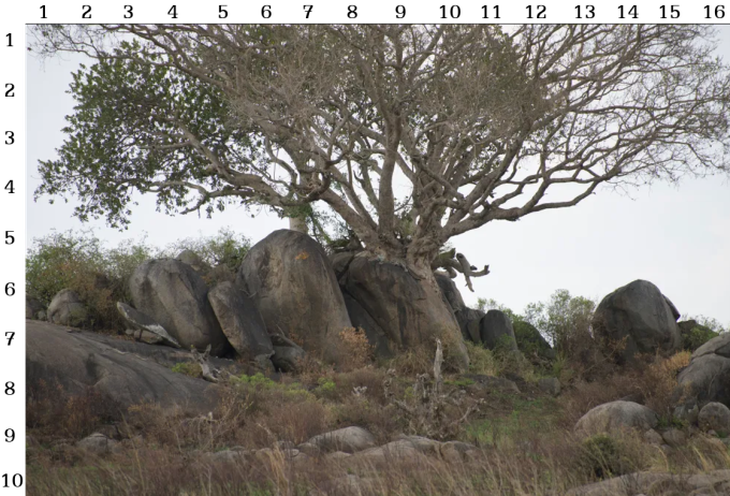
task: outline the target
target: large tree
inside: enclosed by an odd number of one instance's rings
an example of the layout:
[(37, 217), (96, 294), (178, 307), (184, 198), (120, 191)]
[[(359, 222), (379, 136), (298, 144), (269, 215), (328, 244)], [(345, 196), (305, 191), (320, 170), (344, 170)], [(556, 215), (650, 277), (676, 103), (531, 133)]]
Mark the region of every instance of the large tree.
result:
[(730, 70), (712, 55), (712, 29), (701, 25), (537, 25), (502, 28), (495, 26), (368, 26), (116, 25), (112, 26), (37, 27), (35, 49), (47, 54), (62, 50), (85, 52), (96, 60), (76, 73), (70, 90), (78, 103), (66, 130), (68, 136), (56, 159), (40, 163), (43, 182), (37, 194), (75, 194), (80, 200), (79, 217), (106, 215), (112, 225), (126, 222), (132, 191), (152, 192), (169, 212), (222, 209), (230, 201), (251, 205), (267, 205), (289, 215), (322, 203), (338, 215), (372, 253), (407, 264), (415, 273), (430, 279), (430, 263), (448, 239), (496, 220), (515, 220), (533, 212), (576, 205), (603, 183), (618, 185), (728, 170)]

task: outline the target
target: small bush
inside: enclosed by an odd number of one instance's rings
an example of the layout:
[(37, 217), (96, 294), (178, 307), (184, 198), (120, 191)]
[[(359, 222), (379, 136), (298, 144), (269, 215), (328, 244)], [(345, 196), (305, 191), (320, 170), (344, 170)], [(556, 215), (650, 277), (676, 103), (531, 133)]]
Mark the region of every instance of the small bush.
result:
[(47, 306), (55, 295), (63, 289), (73, 289), (89, 309), (91, 322), (88, 326), (94, 330), (123, 331), (125, 326), (116, 308), (116, 301), (131, 301), (126, 283), (133, 270), (145, 260), (153, 256), (153, 250), (143, 243), (123, 243), (114, 249), (106, 249), (100, 240), (90, 232), (77, 233), (70, 231), (34, 239), (26, 258), (26, 291), (28, 296), (36, 298)]
[(352, 370), (363, 367), (373, 362), (374, 358), (374, 348), (369, 342), (364, 330), (360, 328), (349, 327), (344, 329), (339, 333), (342, 352), (347, 358), (343, 368), (345, 370)]
[(222, 228), (216, 235), (207, 237), (188, 238), (177, 241), (166, 248), (165, 256), (174, 257), (183, 250), (190, 250), (198, 255), (204, 263), (212, 267), (219, 266), (224, 266), (230, 271), (235, 273), (251, 246), (251, 242), (246, 236), (234, 233), (230, 228)]
[(720, 335), (708, 327), (703, 325), (697, 325), (688, 332), (683, 334), (683, 349), (692, 351), (695, 350), (711, 339), (712, 339)]
[(578, 463), (589, 475), (602, 479), (627, 474), (635, 471), (641, 467), (640, 458), (634, 449), (623, 439), (612, 437), (606, 434), (599, 434), (583, 440), (582, 451), (579, 458)]
[(181, 362), (174, 365), (171, 370), (174, 372), (183, 374), (194, 378), (198, 378), (202, 377), (202, 369), (200, 365), (196, 363), (188, 362)]

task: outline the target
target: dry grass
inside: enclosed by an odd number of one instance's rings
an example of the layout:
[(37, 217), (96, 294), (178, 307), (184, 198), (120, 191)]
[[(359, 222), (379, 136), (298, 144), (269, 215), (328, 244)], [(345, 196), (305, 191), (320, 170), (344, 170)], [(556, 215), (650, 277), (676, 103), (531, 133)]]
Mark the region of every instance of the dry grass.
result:
[[(658, 407), (687, 357), (680, 354), (605, 377), (599, 382), (576, 381), (559, 399), (545, 396), (527, 382), (521, 394), (510, 394), (483, 387), (454, 375), (445, 377), (444, 393), (460, 398), (463, 405), (480, 404), (472, 417), (456, 423), (452, 438), (476, 444), (480, 449), (475, 459), (454, 460), (428, 456), (388, 460), (386, 464), (352, 463), (321, 457), (296, 462), (276, 447), (281, 440), (297, 444), (317, 434), (349, 425), (363, 426), (374, 434), (378, 443), (386, 443), (401, 433), (427, 435), (393, 400), (415, 407), (414, 381), (419, 372), (433, 368), (433, 363), (411, 353), (391, 364), (391, 372), (370, 365), (345, 372), (314, 366), (301, 375), (288, 375), (277, 382), (261, 375), (243, 376), (227, 385), (223, 400), (210, 417), (188, 418), (155, 405), (138, 405), (125, 412), (123, 418), (99, 408), (106, 403), (91, 393), (70, 398), (58, 387), (28, 393), (28, 432), (32, 440), (28, 450), (28, 495), (37, 495), (247, 495), (388, 494), (399, 495), (562, 495), (568, 489), (600, 478), (641, 469), (677, 473), (697, 473), (730, 466), (728, 451), (723, 443), (697, 434), (686, 445), (667, 453), (633, 435), (588, 443), (574, 437), (571, 430), (577, 418), (595, 405), (631, 394), (641, 395)], [(100, 457), (74, 447), (75, 441), (108, 422), (116, 423), (124, 448)], [(242, 462), (215, 461), (209, 454), (232, 448), (276, 448), (266, 457), (249, 456)], [(464, 410), (446, 405), (439, 414), (446, 423), (459, 418)], [(482, 367), (497, 366), (493, 356), (484, 355)], [(386, 399), (384, 381), (391, 396)]]

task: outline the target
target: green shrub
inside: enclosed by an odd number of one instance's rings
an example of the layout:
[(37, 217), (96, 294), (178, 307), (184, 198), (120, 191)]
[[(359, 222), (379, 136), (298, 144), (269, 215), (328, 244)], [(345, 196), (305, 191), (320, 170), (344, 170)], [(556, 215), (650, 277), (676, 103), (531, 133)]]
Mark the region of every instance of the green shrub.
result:
[(174, 372), (183, 374), (191, 377), (198, 378), (202, 376), (202, 370), (199, 364), (190, 362), (179, 362), (174, 365), (171, 370)]
[(74, 290), (90, 310), (90, 327), (95, 330), (122, 331), (125, 327), (116, 308), (116, 301), (130, 301), (126, 281), (133, 270), (143, 261), (152, 256), (152, 250), (143, 243), (121, 243), (117, 249), (106, 249), (100, 240), (89, 231), (79, 233), (68, 231), (64, 233), (53, 233), (44, 237), (34, 239), (26, 258), (26, 290), (28, 296), (36, 298), (47, 306), (58, 291), (68, 288)]
[(177, 241), (166, 248), (165, 255), (169, 257), (176, 257), (181, 250), (189, 250), (197, 254), (203, 262), (212, 267), (222, 265), (233, 272), (237, 270), (251, 246), (250, 240), (243, 235), (238, 235), (229, 228), (222, 228), (215, 236), (196, 238), (188, 238)]
[(688, 332), (683, 334), (683, 348), (687, 350), (695, 350), (706, 342), (715, 337), (719, 336), (719, 334), (708, 327), (703, 325), (697, 325)]

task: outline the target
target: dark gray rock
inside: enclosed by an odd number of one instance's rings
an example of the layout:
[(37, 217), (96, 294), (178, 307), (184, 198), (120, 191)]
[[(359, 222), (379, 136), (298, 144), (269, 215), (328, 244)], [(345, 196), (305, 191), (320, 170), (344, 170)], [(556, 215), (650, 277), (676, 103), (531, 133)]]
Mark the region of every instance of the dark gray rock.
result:
[(356, 254), (355, 252), (349, 251), (344, 251), (332, 254), (329, 258), (331, 262), (333, 270), (337, 279), (338, 279), (345, 274), (350, 263)]
[(499, 310), (489, 310), (480, 322), (480, 337), (482, 342), (487, 348), (492, 350), (497, 349), (517, 351), (517, 345), (511, 320), (508, 315)]
[(89, 315), (87, 308), (81, 301), (77, 293), (70, 289), (64, 289), (55, 295), (50, 304), (47, 311), (47, 317), (50, 322), (60, 325), (75, 327), (82, 327), (88, 323)]
[(345, 291), (343, 291), (344, 301), (353, 326), (364, 330), (369, 343), (373, 346), (375, 357), (382, 359), (389, 359), (395, 357), (387, 336), (381, 327), (369, 313), (353, 298)]
[(466, 308), (456, 313), (456, 318), (462, 332), (462, 336), (466, 339), (477, 344), (481, 343), (481, 322), (485, 315), (483, 311), (476, 309)]
[(516, 320), (513, 324), (514, 333), (518, 349), (528, 358), (536, 358), (542, 360), (553, 360), (555, 357), (555, 352), (551, 346), (539, 331), (539, 330), (529, 323), (521, 320)]
[(119, 340), (86, 332), (70, 332), (66, 329), (46, 322), (26, 321), (26, 369), (28, 389), (40, 386), (42, 380), (47, 385), (59, 384), (68, 395), (84, 394), (88, 387), (115, 401), (122, 408), (145, 402), (159, 403), (163, 407), (179, 406), (185, 411), (192, 413), (206, 413), (214, 409), (218, 399), (218, 387), (208, 382), (173, 372), (169, 369), (135, 353), (121, 351), (108, 345), (103, 341), (118, 341), (125, 344), (129, 349), (154, 348), (172, 353), (179, 353), (172, 349)]
[(306, 356), (305, 350), (288, 338), (282, 335), (275, 334), (270, 336), (273, 346), (274, 355), (270, 358), (275, 368), (283, 372), (295, 372), (300, 370), (302, 362)]
[(185, 249), (179, 253), (175, 259), (188, 265), (196, 272), (202, 276), (208, 273), (212, 268), (202, 260), (200, 256), (191, 250)]
[(44, 320), (46, 315), (46, 309), (44, 305), (36, 298), (26, 296), (26, 319), (39, 320)]
[(222, 282), (208, 292), (208, 299), (212, 307), (224, 333), (233, 347), (239, 355), (245, 359), (257, 362), (263, 362), (274, 354), (273, 346), (263, 321), (253, 301), (231, 282)]
[(314, 240), (305, 234), (289, 230), (278, 230), (269, 235), (250, 249), (242, 263), (235, 284), (253, 299), (263, 319), (269, 335), (280, 334), (300, 339), (305, 350), (323, 358), (327, 362), (338, 364), (346, 361), (341, 344), (340, 333), (352, 325), (332, 267), (323, 248)]
[(230, 345), (223, 333), (207, 298), (208, 289), (202, 278), (188, 265), (180, 261), (168, 259), (146, 261), (136, 269), (130, 278), (129, 285), (134, 305), (137, 309), (157, 322), (187, 350), (192, 346), (202, 352), (210, 344), (212, 356), (222, 356), (230, 350)]
[(444, 299), (435, 280), (418, 279), (402, 265), (383, 261), (363, 253), (355, 256), (349, 264), (346, 272), (339, 280), (344, 292), (348, 293), (375, 321), (387, 337), (393, 350), (417, 347), (426, 344), (432, 346), (435, 338), (440, 337), (448, 351), (447, 358), (454, 367), (464, 370), (468, 365), (468, 357), (459, 326), (453, 312)]
[(181, 348), (180, 344), (159, 324), (150, 317), (122, 302), (117, 302), (117, 309), (127, 324), (131, 326), (133, 332), (130, 334), (135, 338), (149, 344), (163, 344), (177, 348)]
[(730, 406), (730, 333), (723, 333), (707, 342), (693, 353), (689, 365), (677, 375), (678, 387), (675, 393), (675, 400), (685, 402), (687, 409), (691, 409), (694, 404), (703, 405), (708, 402), (719, 402)]
[(466, 307), (462, 297), (454, 281), (446, 274), (435, 272), (435, 278), (443, 296), (453, 311), (464, 339), (477, 343), (481, 343), (480, 331), (479, 328), (481, 319), (485, 316), (484, 312)]
[(726, 437), (730, 435), (730, 409), (724, 404), (717, 402), (709, 402), (699, 412), (698, 421), (700, 428), (705, 431), (713, 430), (722, 437)]
[(613, 352), (617, 343), (625, 342), (625, 347), (618, 356), (623, 360), (628, 360), (638, 353), (655, 354), (658, 350), (669, 354), (681, 349), (681, 338), (675, 315), (676, 309), (672, 309), (667, 299), (653, 283), (642, 280), (636, 280), (606, 296), (597, 307), (593, 317), (593, 329), (607, 352)]
[(452, 309), (455, 313), (464, 310), (466, 306), (460, 293), (456, 286), (455, 281), (446, 274), (436, 272), (434, 275), (437, 283), (444, 297)]

